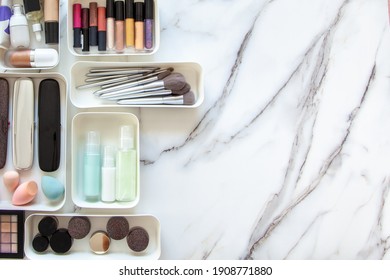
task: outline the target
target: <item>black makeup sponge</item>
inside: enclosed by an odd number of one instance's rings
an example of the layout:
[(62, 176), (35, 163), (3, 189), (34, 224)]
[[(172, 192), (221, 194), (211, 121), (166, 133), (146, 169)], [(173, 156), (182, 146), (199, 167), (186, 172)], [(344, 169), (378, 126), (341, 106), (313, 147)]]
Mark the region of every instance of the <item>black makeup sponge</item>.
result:
[(124, 238), (128, 235), (129, 231), (129, 224), (126, 218), (122, 217), (111, 217), (107, 223), (106, 229), (109, 236), (111, 238), (115, 240), (120, 240)]
[(135, 227), (131, 229), (127, 237), (127, 243), (130, 249), (136, 252), (140, 252), (144, 251), (147, 247), (149, 243), (149, 236), (147, 232), (144, 228), (140, 227)]
[(81, 217), (75, 216), (70, 219), (68, 225), (68, 229), (70, 236), (76, 239), (82, 239), (87, 236), (90, 231), (91, 227), (91, 225), (90, 220), (86, 217)]
[(39, 232), (44, 236), (50, 237), (57, 229), (58, 225), (58, 221), (56, 217), (50, 216), (46, 216), (39, 222), (38, 227)]

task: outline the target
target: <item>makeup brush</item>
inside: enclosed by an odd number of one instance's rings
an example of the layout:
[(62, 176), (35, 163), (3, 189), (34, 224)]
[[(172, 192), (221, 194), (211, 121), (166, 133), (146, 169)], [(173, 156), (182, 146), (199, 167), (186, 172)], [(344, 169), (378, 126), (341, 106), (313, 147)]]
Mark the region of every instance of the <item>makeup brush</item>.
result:
[(130, 69), (128, 70), (117, 71), (97, 72), (91, 72), (86, 74), (87, 77), (97, 77), (110, 75), (123, 74), (127, 74), (125, 75), (132, 74), (139, 74), (150, 73), (154, 71), (150, 69)]
[(185, 84), (187, 85), (182, 89), (178, 90), (166, 90), (162, 89), (151, 91), (143, 91), (134, 93), (134, 92), (130, 93), (126, 93), (113, 97), (109, 97), (105, 98), (103, 95), (99, 97), (104, 98), (107, 100), (117, 100), (130, 99), (146, 97), (160, 96), (177, 95), (183, 95), (189, 92), (191, 88), (189, 84)]
[(164, 89), (171, 90), (180, 90), (187, 84), (183, 75), (178, 73), (172, 73), (172, 74), (168, 76), (161, 80), (141, 85), (129, 88), (125, 88), (125, 89), (108, 92), (107, 93), (106, 97), (111, 96), (109, 97), (114, 97), (118, 95), (119, 94), (125, 93), (129, 93), (142, 90), (147, 91), (148, 89), (152, 89), (158, 87), (163, 87)]
[[(141, 78), (135, 80), (135, 81), (140, 80), (142, 79), (156, 76), (168, 70), (172, 73), (175, 70), (172, 68), (163, 68), (165, 69), (160, 69), (156, 71), (150, 72), (152, 73), (144, 73)], [(102, 84), (101, 89), (104, 89), (109, 88), (115, 86), (124, 85), (128, 83), (126, 82), (115, 82), (117, 83), (103, 85)], [(124, 86), (123, 86), (122, 88), (128, 88)], [(121, 87), (119, 87), (116, 89), (121, 89)]]
[[(100, 94), (111, 92), (118, 93), (129, 90), (129, 88), (135, 88), (135, 87), (147, 84), (158, 83), (162, 83), (163, 80), (172, 75), (170, 70), (167, 70), (155, 76), (152, 76), (152, 77), (128, 83), (107, 88), (99, 90), (94, 92), (95, 95), (102, 95)], [(155, 84), (157, 85), (153, 87), (155, 87), (159, 86), (159, 84)], [(134, 89), (137, 90), (139, 89)]]
[(119, 82), (124, 82), (133, 81), (137, 78), (143, 77), (143, 75), (141, 74), (137, 74), (135, 75), (120, 77), (109, 79), (104, 80), (91, 83), (88, 83), (77, 87), (77, 89), (82, 89), (100, 86), (110, 84), (115, 84)]
[(106, 72), (112, 72), (116, 71), (116, 72), (120, 71), (135, 70), (144, 70), (155, 71), (161, 68), (159, 67), (115, 67), (113, 68), (92, 68), (88, 71), (91, 73)]
[(155, 97), (151, 97), (141, 98), (129, 99), (119, 100), (116, 104), (123, 105), (193, 105), (195, 102), (195, 97), (194, 93), (191, 91), (181, 96), (177, 96)]

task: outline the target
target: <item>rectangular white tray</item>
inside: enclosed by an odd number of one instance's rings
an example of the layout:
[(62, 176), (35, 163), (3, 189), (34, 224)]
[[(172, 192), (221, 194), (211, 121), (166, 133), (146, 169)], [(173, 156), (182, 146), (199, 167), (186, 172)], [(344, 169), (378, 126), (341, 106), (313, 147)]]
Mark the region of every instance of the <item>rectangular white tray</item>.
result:
[[(9, 110), (9, 122), (7, 154), (7, 159), (6, 164), (3, 169), (0, 169), (0, 209), (24, 210), (29, 211), (57, 211), (64, 205), (66, 197), (66, 138), (67, 88), (67, 84), (65, 79), (62, 75), (54, 73), (11, 73), (1, 73), (0, 77), (4, 78), (8, 81), (10, 90), (9, 99), (10, 99)], [(28, 77), (32, 79), (34, 83), (35, 105), (34, 158), (32, 170), (19, 171), (22, 183), (33, 179), (38, 185), (39, 190), (35, 199), (27, 205), (23, 206), (15, 206), (11, 204), (12, 195), (5, 187), (3, 181), (3, 176), (6, 171), (14, 170), (12, 155), (12, 113), (13, 91), (15, 80), (22, 77)], [(58, 82), (60, 87), (61, 117), (61, 150), (60, 165), (57, 171), (53, 172), (44, 172), (40, 170), (38, 159), (38, 131), (37, 127), (38, 121), (38, 109), (37, 111), (39, 84), (42, 80), (52, 78)], [(65, 194), (63, 198), (57, 201), (51, 201), (46, 198), (42, 192), (40, 185), (42, 175), (51, 176), (62, 182), (65, 188)]]
[(32, 248), (32, 240), (38, 232), (38, 225), (41, 219), (49, 215), (41, 214), (33, 214), (28, 217), (25, 222), (25, 254), (28, 259), (43, 260), (74, 260), (78, 259), (83, 260), (116, 260), (120, 259), (125, 260), (155, 260), (159, 258), (161, 253), (161, 234), (160, 223), (158, 219), (151, 215), (114, 215), (125, 217), (129, 222), (130, 228), (137, 226), (143, 227), (148, 233), (149, 237), (149, 244), (147, 248), (144, 252), (136, 253), (130, 250), (126, 242), (126, 238), (121, 240), (111, 240), (109, 251), (105, 254), (101, 255), (97, 255), (90, 250), (89, 243), (89, 239), (93, 233), (100, 230), (105, 231), (107, 222), (112, 216), (106, 215), (89, 215), (67, 214), (61, 214), (55, 215), (59, 222), (59, 228), (67, 228), (69, 220), (74, 216), (83, 216), (88, 217), (91, 223), (91, 229), (89, 234), (85, 238), (77, 240), (73, 240), (73, 244), (70, 250), (65, 254), (57, 254), (48, 248), (46, 252), (38, 253)]
[[(57, 44), (49, 45), (45, 44), (45, 36), (44, 23), (44, 19), (42, 19), (41, 23), (42, 27), (42, 31), (41, 32), (42, 38), (41, 42), (39, 42), (35, 39), (35, 35), (31, 27), (31, 23), (32, 22), (28, 21), (29, 26), (30, 41), (30, 45), (29, 49), (48, 48), (57, 50), (58, 54), (58, 59), (56, 64), (51, 67), (42, 67), (24, 68), (20, 68), (10, 67), (6, 65), (4, 59), (4, 55), (6, 51), (5, 49), (0, 48), (0, 67), (9, 70), (18, 70), (18, 71), (46, 69), (51, 69), (58, 65), (60, 57), (60, 42), (61, 38), (60, 31), (59, 34), (59, 43)], [(14, 5), (15, 4), (23, 4), (23, 0), (13, 0)], [(61, 30), (60, 18), (59, 21), (59, 31)], [(42, 9), (44, 4), (44, 0), (43, 0), (41, 4), (42, 4)], [(59, 5), (59, 10), (60, 8), (60, 3)], [(60, 16), (60, 11), (59, 14)]]
[[(140, 198), (140, 175), (139, 171), (140, 167), (139, 160), (139, 123), (137, 117), (130, 113), (104, 112), (81, 112), (74, 116), (72, 121), (71, 140), (71, 166), (72, 164), (71, 173), (72, 182), (71, 189), (73, 203), (82, 208), (105, 209), (128, 209), (136, 206)], [(80, 170), (83, 170), (83, 153), (85, 145), (85, 140), (87, 131), (96, 130), (100, 132), (101, 149), (105, 145), (112, 145), (118, 148), (120, 139), (120, 127), (123, 125), (133, 125), (135, 130), (134, 139), (134, 143), (137, 154), (137, 164), (136, 162), (137, 174), (136, 199), (129, 202), (120, 202), (116, 201), (111, 203), (99, 201), (95, 202), (85, 201), (82, 190), (82, 175)]]
[[(122, 53), (118, 53), (113, 50), (102, 51), (98, 51), (96, 46), (91, 46), (89, 52), (82, 52), (81, 49), (75, 49), (73, 46), (73, 4), (78, 3), (82, 4), (82, 8), (88, 8), (91, 1), (89, 0), (68, 0), (67, 26), (67, 38), (68, 48), (71, 53), (76, 56), (92, 57), (95, 56), (106, 56), (110, 57), (115, 56), (145, 56), (154, 54), (159, 49), (160, 41), (160, 23), (159, 16), (158, 1), (154, 0), (154, 36), (155, 34), (154, 42), (154, 46), (152, 50), (137, 51), (132, 48), (125, 48), (125, 51)], [(106, 0), (95, 0), (98, 4), (98, 6), (106, 6)]]
[[(121, 108), (126, 107), (143, 107), (166, 108), (195, 108), (199, 106), (203, 103), (204, 97), (203, 74), (202, 68), (197, 62), (77, 62), (72, 66), (71, 73), (71, 84), (70, 99), (73, 105), (79, 108), (88, 108), (111, 107)], [(196, 103), (190, 106), (186, 105), (118, 105), (114, 102), (105, 100), (95, 96), (93, 93), (97, 88), (77, 89), (78, 86), (85, 84), (86, 75), (89, 71), (90, 68), (112, 68), (114, 67), (173, 67), (175, 72), (183, 74), (186, 80), (190, 85), (192, 90), (195, 95)]]

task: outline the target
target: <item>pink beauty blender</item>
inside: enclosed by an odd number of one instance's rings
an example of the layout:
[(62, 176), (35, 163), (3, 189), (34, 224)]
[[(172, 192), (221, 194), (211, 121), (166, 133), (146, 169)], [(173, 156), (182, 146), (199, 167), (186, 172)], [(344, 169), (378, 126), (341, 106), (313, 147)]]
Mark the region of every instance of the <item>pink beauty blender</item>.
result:
[(20, 177), (18, 172), (14, 171), (8, 171), (4, 173), (3, 177), (3, 181), (5, 186), (8, 190), (9, 192), (13, 192), (17, 187), (19, 184)]
[(15, 191), (12, 198), (12, 204), (16, 206), (24, 205), (32, 201), (35, 197), (38, 191), (38, 187), (35, 181), (29, 181), (20, 185)]

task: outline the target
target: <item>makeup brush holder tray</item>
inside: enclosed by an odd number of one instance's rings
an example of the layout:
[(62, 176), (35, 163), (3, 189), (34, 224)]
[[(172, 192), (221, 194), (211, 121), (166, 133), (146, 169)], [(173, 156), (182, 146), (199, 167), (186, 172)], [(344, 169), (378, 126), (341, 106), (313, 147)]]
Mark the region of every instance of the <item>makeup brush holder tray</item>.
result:
[[(6, 161), (4, 167), (0, 169), (0, 209), (7, 210), (48, 211), (57, 211), (64, 205), (66, 198), (66, 134), (67, 86), (66, 80), (62, 75), (55, 73), (1, 73), (0, 77), (8, 82), (9, 91), (8, 112), (8, 131), (1, 137), (7, 136), (7, 146)], [(56, 84), (58, 107), (61, 111), (54, 110), (59, 121), (56, 128), (60, 135), (56, 133), (54, 137), (40, 137), (41, 133), (45, 131), (47, 125), (44, 121), (50, 119), (42, 112), (47, 112), (47, 109), (52, 109), (55, 105), (52, 98), (44, 100), (44, 96), (49, 97), (44, 92), (42, 85)], [(13, 199), (21, 185), (34, 180), (37, 187), (37, 193), (31, 202), (21, 205), (13, 205)], [(26, 88), (20, 83), (20, 91), (15, 90), (17, 81), (26, 80), (31, 82), (34, 89), (29, 102), (20, 98), (16, 103), (16, 91), (23, 96), (27, 95)], [(32, 162), (30, 167), (25, 170), (19, 170), (15, 167), (16, 161), (15, 154), (21, 155), (24, 159), (27, 155)], [(19, 175), (19, 182), (16, 182), (17, 189), (11, 190), (6, 186), (4, 179), (9, 177), (10, 172), (16, 175), (15, 170)], [(58, 190), (57, 197), (53, 197), (53, 193), (48, 193), (44, 190), (54, 190), (53, 186)], [(24, 129), (26, 119), (32, 119), (32, 123), (28, 129)], [(44, 91), (53, 97), (54, 92), (51, 89)], [(2, 117), (2, 125), (7, 125), (7, 120)], [(13, 111), (14, 107), (20, 110), (18, 114)], [(47, 165), (53, 165), (53, 169), (46, 169)], [(53, 160), (49, 162), (45, 159), (49, 156)], [(28, 137), (24, 135), (31, 135), (31, 141)], [(24, 145), (26, 138), (28, 143)], [(12, 181), (18, 180), (12, 177)], [(27, 106), (28, 102), (31, 106)], [(49, 177), (49, 185), (47, 180)]]
[[(136, 116), (130, 113), (110, 112), (82, 112), (75, 115), (72, 121), (71, 150), (71, 190), (73, 203), (79, 207), (91, 209), (114, 209), (118, 210), (129, 209), (137, 205), (140, 198), (139, 128), (139, 122)], [(104, 163), (110, 163), (110, 169), (114, 168), (109, 175), (104, 175), (105, 168), (109, 166)], [(111, 147), (111, 156), (106, 157), (106, 147)], [(122, 127), (128, 127), (127, 136), (123, 136)], [(113, 180), (107, 182), (105, 178)], [(101, 181), (93, 181), (97, 178)]]
[[(39, 22), (42, 30), (38, 32), (41, 37), (40, 42), (33, 30), (33, 20), (27, 19), (27, 25), (13, 27), (9, 26), (9, 35), (2, 31), (0, 33), (0, 67), (9, 70), (24, 70), (51, 69), (58, 65), (60, 54), (60, 31), (59, 10), (60, 9), (59, 0), (41, 0), (41, 11), (39, 14), (37, 22)], [(24, 16), (30, 19), (30, 14), (28, 8), (24, 7), (22, 0), (9, 1), (14, 5), (19, 4), (23, 5), (23, 13), (28, 14)], [(2, 18), (0, 24), (7, 24), (13, 21)], [(20, 22), (18, 18), (15, 22), (17, 26)], [(2, 25), (4, 27), (0, 30), (5, 30), (6, 26)], [(35, 21), (36, 26), (40, 26)], [(7, 7), (1, 7), (3, 9)]]
[[(136, 20), (136, 8), (134, 4), (131, 8), (125, 5), (125, 0), (123, 0), (122, 15), (122, 20), (116, 21), (115, 17), (116, 7), (112, 6), (111, 13), (106, 6), (106, 0), (68, 0), (68, 6), (67, 29), (68, 48), (73, 55), (86, 57), (101, 56), (115, 57), (116, 56), (148, 56), (154, 54), (159, 49), (160, 41), (160, 27), (158, 1), (156, 0), (152, 1), (152, 12), (149, 12), (149, 21), (142, 19)], [(111, 14), (109, 18), (99, 19), (105, 12), (100, 13), (96, 10), (91, 12), (90, 2), (96, 2), (98, 8), (105, 8), (106, 15)], [(122, 41), (118, 42), (118, 37), (115, 33), (118, 29), (123, 35)], [(150, 46), (146, 44), (147, 39), (145, 34), (151, 34)], [(141, 14), (144, 18), (147, 13), (144, 6)], [(133, 15), (132, 19), (128, 18), (130, 9)], [(95, 23), (91, 29), (89, 18)], [(135, 0), (134, 3), (139, 2), (144, 3), (146, 0)], [(88, 9), (88, 15), (84, 12), (79, 9)], [(110, 20), (112, 24), (112, 29), (108, 28)], [(94, 44), (92, 37), (98, 38)], [(88, 30), (86, 35), (82, 28)], [(77, 9), (74, 4), (80, 4)], [(113, 39), (112, 45), (108, 42)], [(123, 47), (118, 48), (118, 46), (123, 44)], [(89, 16), (84, 20), (83, 16)], [(85, 48), (86, 44), (90, 47)], [(88, 26), (83, 26), (84, 24), (88, 24)], [(88, 37), (87, 41), (83, 40)], [(142, 43), (140, 47), (138, 43)]]
[[(66, 214), (60, 214), (53, 216), (56, 221), (56, 229), (64, 229), (74, 237), (70, 241), (68, 251), (64, 253), (58, 253), (56, 249), (51, 246), (55, 240), (52, 240), (54, 235), (46, 236), (50, 244), (46, 249), (39, 252), (33, 246), (33, 239), (40, 233), (39, 228), (39, 224), (48, 214), (32, 214), (25, 220), (25, 254), (28, 259), (41, 260), (121, 260), (156, 260), (160, 257), (161, 251), (160, 223), (158, 219), (151, 215), (119, 215), (115, 216), (103, 215), (88, 215)], [(87, 222), (88, 228), (80, 228), (73, 228), (70, 222), (72, 218), (81, 218)], [(138, 236), (131, 237), (133, 229), (141, 229), (145, 234), (147, 240)], [(118, 217), (126, 222), (126, 229), (113, 227), (123, 226), (123, 223), (109, 223), (110, 219), (114, 219)], [(112, 233), (116, 231), (120, 231), (124, 233), (120, 240), (113, 239)], [(100, 238), (92, 239), (95, 233), (101, 234)], [(135, 251), (130, 248), (135, 246), (139, 249)], [(103, 240), (99, 239), (103, 236)], [(136, 244), (140, 242), (143, 244)]]
[[(93, 108), (114, 107), (118, 108), (123, 107), (143, 107), (166, 108), (195, 108), (199, 106), (203, 103), (204, 97), (203, 72), (201, 65), (194, 62), (109, 62), (84, 62), (80, 61), (75, 63), (71, 69), (71, 84), (70, 99), (73, 105), (79, 108)], [(150, 68), (171, 69), (173, 73), (180, 73), (193, 94), (193, 101), (189, 104), (126, 104), (128, 105), (118, 104), (118, 100), (110, 100), (96, 94), (96, 90), (101, 90), (102, 86), (84, 88), (80, 87), (87, 84), (86, 80), (90, 74), (90, 71), (94, 69), (101, 70), (112, 70), (132, 68)], [(169, 76), (163, 79), (164, 80), (169, 78)]]

